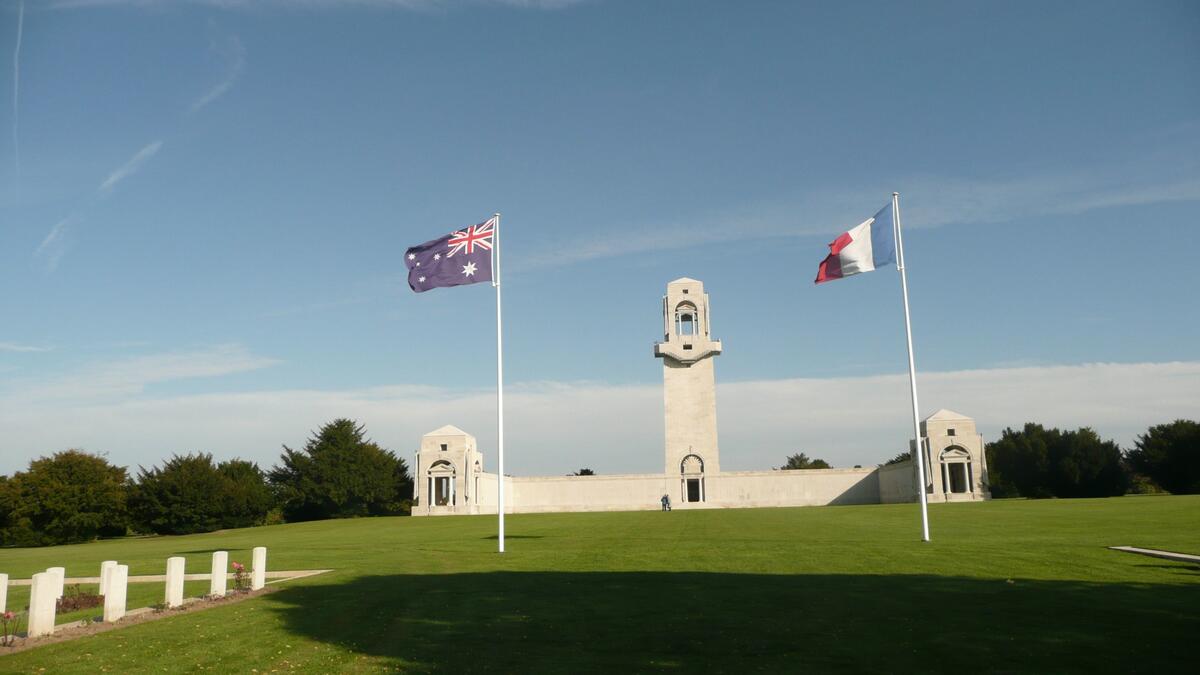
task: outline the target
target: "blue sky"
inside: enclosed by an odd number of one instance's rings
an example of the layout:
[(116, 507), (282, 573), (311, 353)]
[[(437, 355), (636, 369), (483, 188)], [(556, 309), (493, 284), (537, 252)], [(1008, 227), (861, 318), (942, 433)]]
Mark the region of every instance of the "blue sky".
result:
[(918, 366), (929, 377), (922, 412), (948, 407), (978, 418), (986, 435), (1031, 419), (1058, 425), (1091, 425), (1126, 444), (1144, 426), (1200, 411), (1200, 319), (1195, 310), (1200, 242), (1200, 9), (1193, 2), (916, 3), (324, 0), (295, 1), (7, 0), (0, 11), (0, 58), (11, 59), (0, 114), (0, 317), (0, 472), (67, 446), (100, 451), (131, 467), (195, 449), (268, 463), (334, 416), (354, 416), (379, 442), (408, 456), (423, 432), (450, 422), (476, 433), (486, 451), (493, 448), (494, 299), (487, 285), (412, 294), (405, 284), (403, 249), (501, 211), (504, 215), (506, 371), (513, 388), (508, 465), (517, 473), (558, 473), (589, 465), (604, 473), (657, 470), (661, 463), (661, 367), (652, 356), (665, 282), (684, 275), (704, 280), (713, 302), (713, 330), (727, 349), (717, 362), (723, 466), (761, 469), (800, 449), (842, 465), (883, 461), (907, 439), (903, 324), (895, 268), (822, 286), (811, 283), (828, 242), (901, 191)]

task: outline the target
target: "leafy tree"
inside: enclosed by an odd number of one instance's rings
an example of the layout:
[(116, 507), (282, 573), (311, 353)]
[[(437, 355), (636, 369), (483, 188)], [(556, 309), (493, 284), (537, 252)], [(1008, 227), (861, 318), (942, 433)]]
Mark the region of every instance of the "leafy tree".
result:
[(989, 488), (995, 496), (1056, 497), (1104, 497), (1124, 494), (1128, 486), (1128, 477), (1124, 469), (1120, 450), (1115, 442), (1102, 440), (1090, 427), (1066, 432), (1055, 429), (1045, 429), (1041, 424), (1027, 423), (1021, 431), (1005, 428), (999, 440), (988, 444), (986, 448), (990, 477)]
[(186, 534), (261, 524), (272, 504), (272, 496), (263, 474), (255, 464), (242, 460), (231, 460), (216, 464), (211, 454), (197, 453), (183, 456), (175, 455), (160, 468), (141, 469), (130, 499), (134, 519), (140, 529), (160, 534)]
[(1130, 483), (1122, 461), (1121, 449), (1114, 441), (1101, 439), (1095, 431), (1089, 428), (1082, 428), (1075, 431), (1062, 432), (1062, 443), (1051, 446), (1052, 480), (1052, 490), (1057, 497), (1105, 497), (1125, 494)]
[(255, 526), (263, 523), (268, 513), (274, 504), (274, 498), (263, 471), (253, 462), (237, 459), (221, 462), (216, 468), (225, 480), (224, 495), (224, 507), (221, 519), (221, 528), (237, 528)]
[(1016, 496), (1037, 497), (1048, 497), (1053, 496), (1049, 489), (1049, 451), (1046, 440), (1049, 433), (1040, 425), (1028, 422), (1022, 431), (1016, 431), (1006, 427), (999, 440), (985, 445), (989, 471), (989, 488), (994, 497)]
[(130, 506), (138, 529), (159, 534), (185, 534), (214, 531), (221, 527), (226, 481), (218, 470), (211, 454), (203, 453), (176, 455), (164, 462), (162, 468), (154, 467), (148, 470), (141, 466), (130, 500)]
[(1168, 494), (1165, 490), (1152, 479), (1148, 476), (1140, 472), (1134, 471), (1129, 465), (1128, 461), (1125, 461), (1127, 472), (1129, 475), (1130, 484), (1127, 494)]
[(784, 470), (813, 469), (827, 469), (831, 467), (824, 459), (809, 459), (805, 453), (802, 452), (788, 457), (785, 465), (780, 468)]
[(284, 517), (289, 521), (296, 521), (409, 513), (412, 481), (404, 460), (364, 438), (364, 429), (350, 419), (339, 419), (323, 426), (299, 452), (284, 445), (280, 463), (267, 474), (281, 503)]
[(1126, 453), (1126, 459), (1133, 470), (1147, 476), (1164, 489), (1175, 494), (1189, 494), (1200, 493), (1200, 423), (1181, 419), (1171, 423), (1153, 426), (1135, 440), (1135, 448)]
[(572, 475), (579, 476), (591, 476), (596, 475), (592, 469), (588, 468), (583, 468), (578, 471), (573, 473)]
[(0, 475), (0, 546), (4, 543), (4, 534), (12, 526), (13, 520), (13, 511), (17, 500), (12, 496), (13, 490), (9, 476)]
[(884, 463), (884, 466), (888, 466), (908, 461), (912, 459), (912, 455), (911, 451), (906, 451), (898, 454)]
[(7, 545), (34, 546), (84, 542), (98, 537), (124, 534), (127, 526), (127, 477), (125, 468), (114, 466), (101, 456), (74, 449), (32, 461), (28, 469), (0, 482), (0, 541)]

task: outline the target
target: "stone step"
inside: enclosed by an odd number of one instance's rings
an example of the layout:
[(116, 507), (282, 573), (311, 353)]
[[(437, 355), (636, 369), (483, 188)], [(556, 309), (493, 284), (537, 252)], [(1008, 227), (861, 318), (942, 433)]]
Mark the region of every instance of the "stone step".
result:
[(1132, 553), (1174, 561), (1200, 564), (1200, 555), (1196, 555), (1128, 546), (1112, 546), (1108, 549)]

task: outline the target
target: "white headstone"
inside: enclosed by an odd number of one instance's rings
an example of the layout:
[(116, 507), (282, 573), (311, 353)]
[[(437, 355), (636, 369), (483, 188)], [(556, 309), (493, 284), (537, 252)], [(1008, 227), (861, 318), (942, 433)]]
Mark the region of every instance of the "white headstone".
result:
[(108, 583), (108, 579), (107, 575), (112, 571), (110, 570), (118, 565), (117, 561), (109, 560), (101, 562), (100, 573), (100, 583), (99, 594), (103, 596), (107, 594)]
[(267, 549), (264, 547), (255, 547), (252, 552), (253, 570), (252, 568), (251, 590), (259, 590), (263, 588), (265, 584), (266, 563)]
[(65, 578), (65, 567), (52, 567), (47, 569), (46, 572), (55, 576), (56, 581), (54, 586), (56, 599), (63, 597)]
[(215, 551), (212, 556), (210, 590), (209, 594), (212, 596), (223, 597), (226, 593), (226, 587), (228, 564), (228, 551)]
[(128, 569), (128, 565), (115, 565), (108, 569), (107, 580), (107, 591), (104, 595), (103, 622), (116, 622), (125, 616), (126, 608)]
[(167, 562), (165, 595), (164, 602), (169, 609), (182, 605), (183, 597), (185, 558), (181, 557), (170, 557)]
[(27, 623), (27, 633), (29, 637), (37, 637), (53, 633), (55, 621), (56, 605), (57, 600), (56, 589), (59, 582), (55, 573), (49, 572), (33, 574), (30, 597), (29, 613)]
[(8, 574), (0, 574), (0, 613), (6, 612), (6, 607), (8, 584), (9, 579)]

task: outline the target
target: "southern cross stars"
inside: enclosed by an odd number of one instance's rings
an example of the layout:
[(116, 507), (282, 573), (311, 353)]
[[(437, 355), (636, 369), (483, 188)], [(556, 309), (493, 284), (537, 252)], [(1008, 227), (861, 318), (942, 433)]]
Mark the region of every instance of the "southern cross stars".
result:
[(403, 251), (403, 259), (408, 272), (407, 279), (410, 289), (419, 293), (434, 289), (492, 281), (496, 235), (496, 217), (477, 225), (473, 225)]

